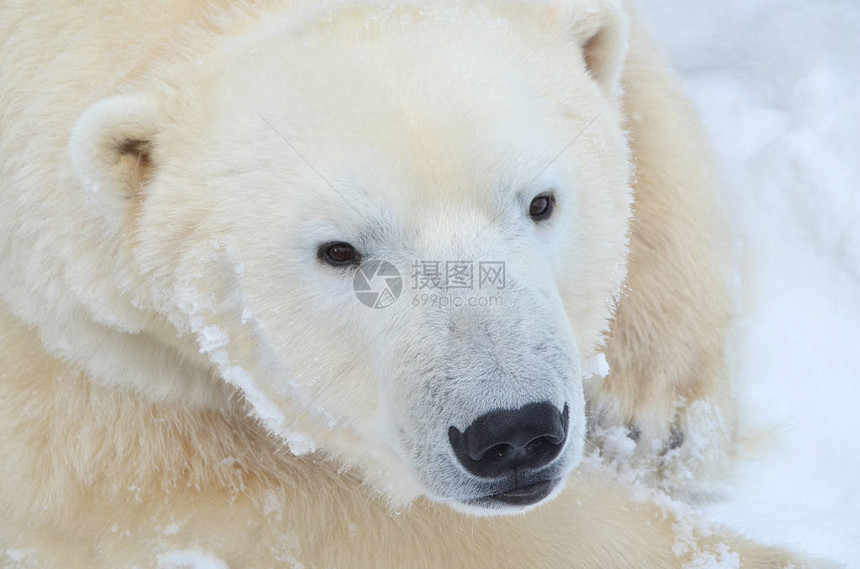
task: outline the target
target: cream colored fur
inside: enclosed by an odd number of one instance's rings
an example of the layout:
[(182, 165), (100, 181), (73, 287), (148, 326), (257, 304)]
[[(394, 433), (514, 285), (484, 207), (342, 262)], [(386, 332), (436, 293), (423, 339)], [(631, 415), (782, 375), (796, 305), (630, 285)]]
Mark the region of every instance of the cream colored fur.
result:
[[(778, 550), (757, 546), (725, 533), (701, 535), (691, 519), (634, 498), (635, 492), (608, 478), (608, 473), (588, 468), (572, 476), (559, 498), (529, 514), (514, 517), (474, 518), (420, 500), (407, 510), (394, 512), (357, 478), (316, 457), (293, 457), (282, 450), (240, 407), (227, 411), (194, 410), (177, 403), (152, 404), (133, 395), (97, 385), (60, 362), (42, 355), (41, 345), (33, 332), (4, 312), (0, 358), (4, 461), (0, 499), (5, 506), (0, 538), (6, 550), (3, 567), (156, 567), (159, 554), (190, 549), (215, 555), (232, 568), (273, 567), (460, 567), (472, 569), (506, 567), (676, 568), (695, 559), (732, 559), (723, 544), (749, 568), (786, 567), (797, 558)], [(13, 560), (12, 553), (26, 556), (20, 563)]]
[(614, 426), (633, 432), (638, 444), (634, 455), (620, 457), (627, 464), (659, 471), (658, 480), (668, 490), (704, 489), (725, 473), (726, 459), (733, 455), (734, 411), (723, 346), (730, 314), (729, 281), (731, 243), (718, 198), (719, 177), (714, 170), (693, 108), (682, 93), (678, 81), (640, 25), (635, 27), (625, 70), (624, 85), (630, 132), (635, 156), (635, 199), (626, 290), (619, 304), (606, 350), (611, 373), (605, 380), (590, 384), (589, 393), (598, 438)]
[[(217, 557), (233, 569), (257, 567), (679, 567), (712, 559), (756, 569), (803, 563), (790, 554), (697, 526), (689, 515), (587, 460), (553, 500), (521, 515), (482, 518), (453, 511), (410, 457), (408, 443), (390, 439), (408, 414), (397, 405), (427, 386), (410, 381), (412, 360), (440, 347), (409, 335), (425, 313), (383, 321), (357, 304), (337, 305), (347, 287), (314, 264), (313, 244), (340, 228), (306, 224), (317, 212), (389, 206), (424, 237), (411, 246), (427, 254), (478, 253), (438, 249), (443, 241), (479, 242), (492, 253), (505, 250), (513, 273), (527, 265), (536, 276), (526, 285), (561, 306), (543, 319), (569, 353), (571, 370), (598, 353), (624, 273), (631, 178), (635, 200), (626, 291), (620, 300), (606, 352), (613, 373), (585, 385), (597, 443), (620, 429), (638, 433), (637, 464), (654, 469), (668, 486), (686, 486), (731, 452), (732, 411), (721, 343), (728, 317), (724, 244), (706, 146), (677, 82), (630, 10), (606, 2), (448, 2), (407, 2), (387, 10), (371, 2), (189, 2), (3, 3), (0, 7), (0, 443), (0, 567), (119, 568), (169, 566), (179, 551), (192, 550)], [(547, 167), (562, 184), (577, 180), (578, 219), (569, 212), (545, 238), (548, 262), (537, 261), (532, 249), (491, 249), (508, 238), (476, 191), (499, 152), (510, 162), (504, 174), (530, 176), (563, 148), (572, 154)], [(378, 82), (340, 63), (361, 28), (382, 33), (366, 56), (388, 58)], [(516, 82), (493, 82), (512, 53), (534, 77), (533, 90), (510, 90)], [(349, 184), (379, 154), (397, 158), (368, 178), (378, 195)], [(426, 48), (426, 67), (415, 71), (393, 56), (413, 45)], [(450, 80), (460, 71), (486, 80), (486, 92)], [(335, 89), (295, 94), (291, 76)], [(562, 392), (574, 406), (581, 392), (578, 376)], [(320, 180), (343, 163), (360, 165), (342, 177)], [(523, 140), (534, 144), (532, 156), (508, 155)], [(519, 404), (512, 391), (499, 390), (497, 404)], [(451, 117), (450, 92), (467, 112)], [(456, 46), (474, 41), (477, 57)], [(364, 112), (344, 108), (345, 95)]]

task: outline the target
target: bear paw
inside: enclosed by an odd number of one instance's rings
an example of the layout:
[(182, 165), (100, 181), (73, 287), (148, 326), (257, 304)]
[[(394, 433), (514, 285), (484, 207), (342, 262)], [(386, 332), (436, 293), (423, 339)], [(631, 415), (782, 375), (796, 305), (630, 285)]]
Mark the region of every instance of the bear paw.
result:
[(589, 439), (596, 453), (607, 463), (620, 472), (672, 494), (711, 494), (720, 491), (721, 487), (718, 481), (725, 478), (734, 439), (733, 415), (726, 404), (715, 398), (689, 399), (680, 395), (667, 400), (672, 403), (666, 405), (656, 401), (623, 405), (623, 398), (613, 397), (610, 392), (593, 390), (589, 403)]

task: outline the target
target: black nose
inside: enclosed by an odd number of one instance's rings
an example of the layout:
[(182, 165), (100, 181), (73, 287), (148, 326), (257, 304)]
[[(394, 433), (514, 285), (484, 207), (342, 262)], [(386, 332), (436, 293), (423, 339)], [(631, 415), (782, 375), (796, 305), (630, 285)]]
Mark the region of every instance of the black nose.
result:
[(462, 432), (452, 426), (449, 430), (449, 440), (459, 461), (468, 471), (477, 476), (488, 478), (495, 478), (510, 470), (539, 468), (549, 463), (557, 457), (565, 443), (568, 427), (568, 406), (561, 412), (550, 402), (530, 403), (516, 410), (496, 410), (483, 415), (477, 419)]

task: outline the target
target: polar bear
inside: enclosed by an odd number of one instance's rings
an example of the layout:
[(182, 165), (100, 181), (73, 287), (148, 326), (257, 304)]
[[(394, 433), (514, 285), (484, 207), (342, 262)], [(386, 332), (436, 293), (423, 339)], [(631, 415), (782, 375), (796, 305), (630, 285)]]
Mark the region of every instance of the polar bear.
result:
[[(730, 451), (733, 415), (721, 344), (728, 319), (726, 250), (706, 148), (689, 104), (631, 8), (608, 0), (404, 0), (107, 2), (61, 0), (47, 7), (6, 1), (0, 14), (0, 411), (2, 422), (0, 557), (3, 567), (562, 567), (801, 566), (797, 556), (696, 524), (683, 510), (610, 476), (585, 446), (621, 436), (636, 448), (629, 455), (680, 486)], [(477, 283), (435, 282), (433, 271), (450, 263), (477, 273)], [(366, 304), (362, 282), (382, 277), (391, 302)], [(612, 372), (602, 380), (597, 372), (604, 353)]]

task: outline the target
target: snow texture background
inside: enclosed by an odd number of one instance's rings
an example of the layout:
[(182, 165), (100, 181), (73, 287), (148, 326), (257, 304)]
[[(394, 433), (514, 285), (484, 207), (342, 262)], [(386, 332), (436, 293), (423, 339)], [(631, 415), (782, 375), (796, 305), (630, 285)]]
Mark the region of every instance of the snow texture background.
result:
[(743, 431), (761, 441), (742, 462), (726, 499), (708, 507), (709, 516), (757, 539), (827, 557), (860, 569), (860, 0), (641, 0), (639, 6), (679, 71), (704, 120), (722, 165), (726, 205), (738, 232), (740, 287), (735, 334), (732, 340), (733, 365), (741, 399)]

